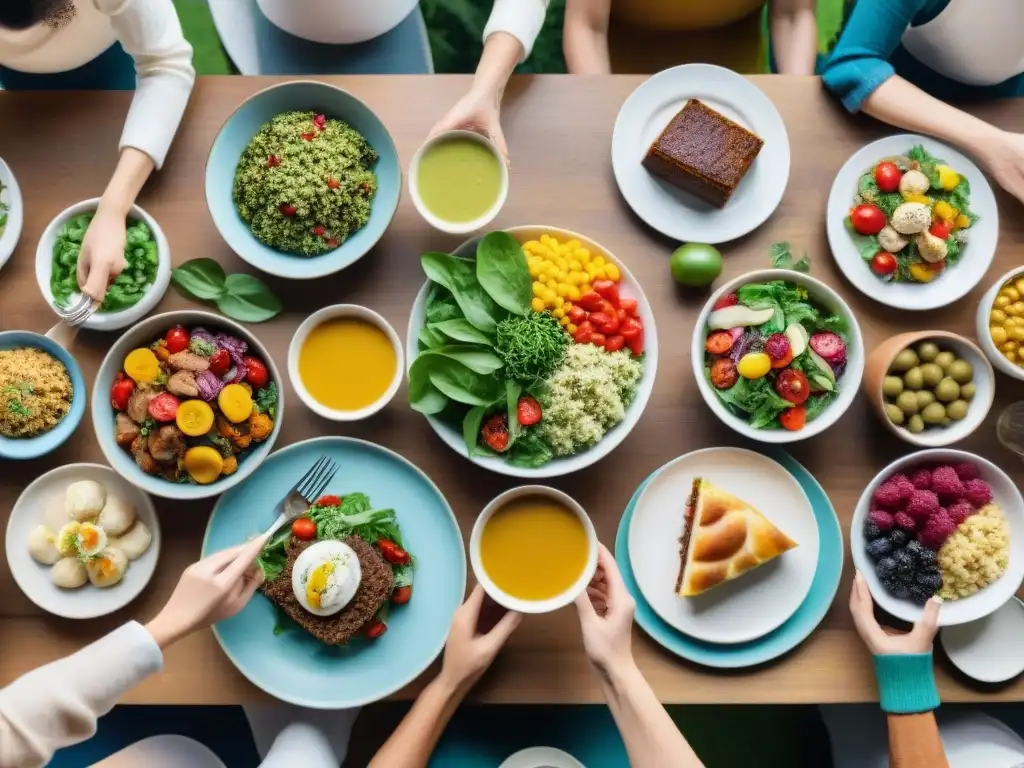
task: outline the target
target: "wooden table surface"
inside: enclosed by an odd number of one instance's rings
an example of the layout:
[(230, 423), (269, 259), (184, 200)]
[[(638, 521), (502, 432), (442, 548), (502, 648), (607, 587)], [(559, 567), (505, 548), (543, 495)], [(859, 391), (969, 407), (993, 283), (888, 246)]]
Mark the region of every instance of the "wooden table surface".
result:
[[(654, 393), (641, 423), (612, 455), (584, 472), (552, 481), (587, 507), (604, 542), (611, 544), (624, 506), (641, 480), (668, 460), (697, 448), (744, 443), (709, 413), (693, 383), (688, 351), (693, 325), (705, 298), (676, 290), (667, 263), (674, 244), (645, 228), (618, 196), (609, 161), (612, 125), (622, 102), (641, 81), (639, 77), (573, 78), (552, 76), (514, 79), (506, 97), (505, 130), (512, 156), (510, 197), (495, 225), (550, 224), (586, 233), (630, 266), (657, 313), (662, 355)], [(998, 253), (986, 280), (953, 308), (919, 314), (889, 310), (859, 294), (839, 276), (827, 247), (824, 219), (828, 190), (840, 166), (860, 146), (889, 132), (883, 126), (842, 113), (814, 78), (754, 77), (778, 107), (789, 130), (793, 165), (783, 202), (769, 221), (753, 234), (725, 246), (722, 281), (767, 265), (769, 244), (788, 239), (797, 253), (811, 253), (814, 275), (840, 290), (856, 311), (869, 350), (889, 334), (918, 329), (948, 329), (973, 337), (974, 308), (986, 285), (1024, 260), (1024, 221), (1018, 203), (998, 191), (1002, 230)], [(71, 203), (100, 194), (111, 171), (129, 94), (0, 94), (0, 152), (21, 183), (26, 205), (24, 232), (11, 262), (0, 273), (0, 329), (46, 330), (55, 321), (36, 288), (33, 262), (37, 240), (50, 218)], [(869, 657), (856, 635), (846, 607), (852, 570), (848, 556), (836, 602), (817, 631), (787, 657), (756, 669), (720, 674), (678, 660), (636, 630), (633, 648), (639, 664), (663, 702), (715, 703), (848, 702), (876, 698)], [(184, 567), (196, 559), (211, 503), (159, 503), (164, 539), (162, 559), (149, 589), (127, 609), (101, 620), (75, 623), (46, 615), (21, 595), (5, 563), (0, 570), (0, 686), (40, 664), (72, 652), (128, 619), (150, 619), (164, 603)], [(387, 233), (369, 256), (341, 274), (311, 282), (268, 281), (285, 301), (286, 313), (254, 330), (283, 366), (291, 334), (308, 312), (334, 302), (369, 304), (402, 329), (423, 277), (417, 261), (421, 251), (453, 248), (460, 239), (435, 233), (420, 219), (406, 195)], [(229, 270), (249, 270), (220, 239), (204, 203), (204, 163), (216, 132), (240, 100), (277, 80), (273, 78), (200, 78), (166, 168), (150, 182), (139, 201), (164, 226), (176, 264), (200, 255), (216, 258)], [(342, 433), (380, 442), (408, 457), (430, 475), (450, 500), (467, 539), (476, 514), (493, 495), (516, 483), (478, 468), (442, 445), (422, 417), (406, 407), (404, 389), (386, 411), (366, 423), (343, 427), (311, 415), (287, 385), (288, 413), (278, 447), (317, 435)], [(584, 656), (574, 610), (548, 616), (528, 618), (474, 694), (488, 702), (596, 702), (601, 696)], [(847, 531), (855, 501), (878, 469), (910, 448), (887, 433), (860, 398), (827, 434), (793, 447), (792, 454), (823, 483)], [(129, 702), (236, 703), (264, 696), (236, 671), (206, 630), (168, 651), (165, 670), (130, 693)], [(435, 120), (469, 84), (465, 76), (336, 78), (332, 81), (366, 100), (390, 128), (405, 166)], [(0, 464), (0, 524), (29, 480), (60, 464), (102, 460), (88, 414), (75, 435), (58, 451), (38, 461)], [(995, 414), (1023, 392), (1020, 384), (1000, 375), (993, 416), (962, 448), (979, 452), (1020, 478), (1018, 460), (995, 443)], [(1009, 700), (1024, 697), (1024, 682), (987, 694), (965, 686), (939, 661), (938, 678), (944, 700)], [(112, 336), (83, 332), (75, 350), (90, 385)], [(978, 114), (1006, 128), (1024, 131), (1024, 102), (1007, 101), (978, 110)], [(191, 302), (171, 290), (158, 310), (186, 308)]]

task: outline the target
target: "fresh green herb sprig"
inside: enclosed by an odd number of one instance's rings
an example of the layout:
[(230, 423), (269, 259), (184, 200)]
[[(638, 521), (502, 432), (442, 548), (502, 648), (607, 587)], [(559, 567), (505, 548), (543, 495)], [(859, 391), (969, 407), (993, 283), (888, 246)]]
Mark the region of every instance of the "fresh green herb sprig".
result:
[(272, 419), (276, 418), (278, 399), (279, 396), (276, 382), (269, 382), (266, 386), (258, 390), (255, 397), (254, 404), (257, 413), (266, 413)]
[(531, 312), (525, 316), (512, 315), (500, 322), (497, 327), (495, 349), (504, 364), (504, 373), (508, 378), (526, 382), (545, 379), (555, 371), (564, 358), (568, 337), (553, 316), (547, 313)]
[(792, 254), (789, 242), (781, 241), (773, 244), (770, 249), (770, 257), (773, 267), (780, 269), (790, 269), (802, 273), (809, 273), (811, 267), (810, 258), (805, 254), (802, 258), (798, 259)]
[(23, 398), (32, 393), (34, 388), (30, 382), (15, 382), (4, 387), (2, 391), (3, 395), (7, 396), (7, 408), (12, 414), (24, 417), (31, 417), (32, 411), (23, 403)]
[(213, 302), (224, 315), (243, 322), (263, 322), (276, 316), (283, 309), (280, 299), (257, 277), (243, 273), (226, 275), (219, 263), (210, 258), (197, 258), (186, 262), (172, 271), (171, 278), (175, 285), (188, 295), (199, 300)]

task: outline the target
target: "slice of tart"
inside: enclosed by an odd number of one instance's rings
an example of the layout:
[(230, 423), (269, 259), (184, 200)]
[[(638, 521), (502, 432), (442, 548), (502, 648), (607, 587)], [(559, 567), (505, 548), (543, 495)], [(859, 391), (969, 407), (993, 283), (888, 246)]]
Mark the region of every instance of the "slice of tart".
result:
[(798, 545), (751, 505), (720, 489), (706, 479), (698, 477), (694, 480), (687, 504), (682, 536), (680, 540), (680, 569), (676, 585), (678, 597), (690, 597), (699, 595), (721, 584), (736, 578), (764, 564)]

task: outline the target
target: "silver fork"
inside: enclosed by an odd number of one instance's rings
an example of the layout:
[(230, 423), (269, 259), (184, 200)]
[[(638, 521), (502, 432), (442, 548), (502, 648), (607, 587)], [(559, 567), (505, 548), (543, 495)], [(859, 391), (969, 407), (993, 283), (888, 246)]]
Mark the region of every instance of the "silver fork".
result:
[(52, 305), (62, 321), (46, 332), (46, 336), (67, 350), (73, 342), (79, 329), (92, 315), (99, 308), (100, 303), (83, 294), (74, 305), (68, 308), (62, 307), (56, 304)]
[(321, 495), (335, 475), (338, 469), (337, 464), (326, 455), (321, 455), (316, 462), (305, 474), (288, 493), (278, 506), (282, 511), (272, 525), (263, 536), (268, 539), (283, 525), (301, 516)]

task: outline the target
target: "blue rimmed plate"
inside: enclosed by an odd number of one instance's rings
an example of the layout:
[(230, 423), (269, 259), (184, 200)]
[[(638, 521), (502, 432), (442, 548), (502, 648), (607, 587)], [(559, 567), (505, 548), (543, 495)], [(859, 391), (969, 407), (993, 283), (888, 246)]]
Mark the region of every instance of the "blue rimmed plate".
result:
[(221, 496), (211, 515), (202, 549), (203, 556), (243, 542), (273, 522), (274, 506), (323, 453), (331, 457), (341, 469), (326, 491), (338, 495), (358, 491), (368, 494), (376, 508), (395, 508), (406, 546), (416, 559), (412, 601), (391, 610), (387, 633), (374, 642), (355, 637), (348, 646), (328, 648), (297, 627), (276, 635), (277, 612), (268, 599), (258, 593), (240, 614), (214, 626), (214, 634), (227, 656), (251, 682), (273, 696), (296, 705), (320, 709), (343, 709), (371, 703), (392, 694), (417, 678), (438, 655), (443, 647), (454, 611), (463, 600), (466, 581), (466, 562), (462, 536), (456, 519), (442, 493), (422, 471), (396, 453), (375, 444), (346, 437), (325, 437), (300, 442), (273, 453), (248, 480)]
[(810, 502), (817, 522), (818, 538), (818, 561), (810, 591), (797, 609), (787, 621), (770, 633), (749, 642), (733, 644), (717, 644), (699, 641), (679, 632), (661, 619), (644, 598), (635, 579), (629, 555), (629, 531), (634, 509), (644, 489), (661, 470), (659, 469), (644, 481), (631, 498), (621, 519), (615, 542), (615, 554), (628, 589), (636, 601), (636, 620), (649, 636), (665, 648), (683, 658), (702, 665), (719, 668), (742, 668), (770, 661), (790, 651), (814, 631), (829, 609), (837, 591), (842, 570), (844, 551), (841, 529), (833, 507), (823, 489), (808, 471), (787, 453), (777, 449), (764, 451), (766, 455), (778, 462), (797, 480)]

